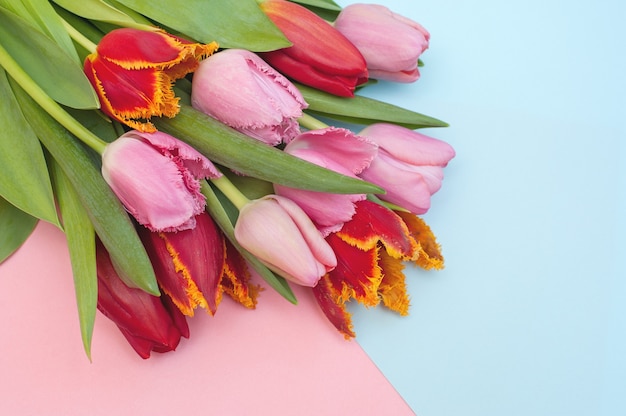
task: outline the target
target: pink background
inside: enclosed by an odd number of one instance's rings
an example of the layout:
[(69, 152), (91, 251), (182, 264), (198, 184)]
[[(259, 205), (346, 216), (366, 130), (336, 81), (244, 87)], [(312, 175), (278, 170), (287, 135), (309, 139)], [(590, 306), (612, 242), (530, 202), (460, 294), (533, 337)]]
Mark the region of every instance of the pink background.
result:
[(249, 311), (225, 298), (214, 318), (201, 311), (190, 321), (191, 339), (181, 341), (177, 352), (155, 355), (145, 361), (138, 357), (112, 323), (98, 313), (94, 333), (91, 364), (84, 354), (80, 337), (69, 257), (63, 233), (47, 223), (40, 223), (35, 232), (23, 247), (0, 267), (0, 311), (3, 322), (0, 361), (0, 415), (119, 415), (207, 413), (219, 415), (282, 414), (314, 415), (327, 414), (390, 415), (412, 415), (411, 410), (355, 341), (347, 342), (326, 321), (309, 292), (298, 289), (299, 306), (293, 306), (268, 289), (262, 292), (257, 310)]

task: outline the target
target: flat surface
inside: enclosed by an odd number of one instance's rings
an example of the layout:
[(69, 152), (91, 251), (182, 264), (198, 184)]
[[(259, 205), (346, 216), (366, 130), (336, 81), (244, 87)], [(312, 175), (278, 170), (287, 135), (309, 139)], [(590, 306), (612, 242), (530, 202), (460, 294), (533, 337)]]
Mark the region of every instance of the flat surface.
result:
[(433, 199), (433, 208), (425, 217), (443, 246), (447, 269), (436, 273), (407, 269), (412, 305), (410, 317), (400, 318), (381, 309), (352, 308), (359, 343), (346, 343), (330, 330), (307, 294), (302, 294), (300, 307), (294, 308), (264, 292), (257, 312), (244, 311), (225, 300), (215, 319), (198, 315), (192, 322), (192, 340), (183, 342), (175, 354), (157, 355), (145, 362), (135, 356), (112, 324), (98, 316), (91, 365), (82, 354), (66, 250), (61, 233), (44, 224), (23, 249), (0, 268), (0, 309), (3, 319), (0, 389), (0, 415), (43, 415), (98, 415), (207, 413), (222, 415), (255, 414), (375, 415), (472, 416), (625, 415), (626, 287), (624, 261), (625, 127), (624, 5), (618, 0), (583, 1), (531, 0), (525, 2), (440, 0), (415, 2), (386, 0), (379, 2), (422, 23), (431, 33), (431, 48), (423, 56), (422, 80), (410, 85), (381, 83), (365, 91), (369, 95), (446, 120), (451, 127), (426, 132), (453, 144), (458, 155), (447, 168), (443, 188)]
[(626, 7), (622, 1), (586, 1), (532, 0), (523, 2), (442, 0), (413, 2), (383, 1), (387, 6), (422, 23), (431, 33), (431, 48), (423, 55), (422, 79), (408, 87), (381, 83), (367, 93), (448, 121), (451, 127), (427, 132), (452, 144), (458, 153), (447, 169), (442, 190), (433, 198), (433, 208), (425, 217), (439, 238), (446, 258), (446, 270), (436, 273), (410, 272), (411, 314), (406, 320), (380, 310), (359, 309), (355, 321), (358, 341), (419, 416), (626, 415), (626, 282), (624, 226), (626, 111), (626, 66), (624, 53)]

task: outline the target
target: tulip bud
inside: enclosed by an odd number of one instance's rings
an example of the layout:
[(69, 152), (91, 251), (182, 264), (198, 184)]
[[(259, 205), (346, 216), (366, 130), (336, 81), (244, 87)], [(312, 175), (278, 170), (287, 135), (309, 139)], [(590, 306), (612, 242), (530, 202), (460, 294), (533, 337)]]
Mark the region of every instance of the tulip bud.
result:
[(413, 82), (419, 78), (418, 61), (421, 54), (428, 48), (429, 34), (420, 24), (393, 12), (384, 6), (373, 4), (352, 4), (342, 10), (335, 21), (334, 26), (355, 45), (365, 58), (370, 77), (374, 78), (399, 82)]
[(344, 36), (326, 21), (301, 5), (286, 0), (267, 0), (260, 4), (261, 8), (292, 44), (292, 46), (274, 51), (268, 52), (261, 55), (269, 64), (287, 76), (299, 82), (339, 96), (352, 97), (357, 86), (367, 82), (368, 74), (365, 59), (354, 45)]
[(283, 141), (288, 142), (300, 132), (297, 119), (302, 116), (302, 109), (308, 107), (298, 89), (288, 80), (253, 53), (246, 50), (230, 49), (216, 54), (201, 63), (193, 76), (191, 100), (193, 107), (217, 119), (239, 131), (273, 146), (279, 144)]
[(274, 195), (268, 195), (262, 198), (252, 201), (242, 208), (234, 230), (235, 236), (239, 244), (280, 275), (293, 282), (305, 286), (314, 286), (321, 277), (336, 266), (336, 258), (334, 253), (306, 214), (293, 202), (286, 198)]
[(106, 146), (102, 156), (102, 175), (129, 212), (143, 225), (154, 231), (174, 231), (187, 229), (195, 227), (195, 216), (204, 211), (205, 203), (204, 197), (200, 192), (199, 180), (208, 177), (215, 178), (221, 175), (209, 160), (190, 146), (162, 132), (148, 133), (130, 131)]
[(359, 134), (379, 145), (378, 155), (372, 162), (359, 176), (365, 180), (385, 188), (386, 194), (378, 196), (384, 200), (400, 206), (416, 214), (425, 214), (430, 207), (431, 195), (440, 189), (443, 178), (443, 169), (455, 155), (454, 149), (447, 143), (397, 125), (378, 123), (369, 126), (362, 130)]

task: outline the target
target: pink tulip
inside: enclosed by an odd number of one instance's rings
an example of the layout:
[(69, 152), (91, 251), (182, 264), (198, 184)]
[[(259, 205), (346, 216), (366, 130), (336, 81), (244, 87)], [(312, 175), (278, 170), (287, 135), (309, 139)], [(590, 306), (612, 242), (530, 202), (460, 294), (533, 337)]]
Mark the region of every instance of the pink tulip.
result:
[(295, 203), (284, 197), (273, 195), (268, 195), (262, 198), (250, 202), (241, 209), (234, 231), (236, 238), (240, 245), (254, 255), (276, 273), (297, 284), (310, 287), (315, 286), (321, 277), (336, 266), (336, 258), (333, 251), (306, 214)]
[(308, 107), (300, 93), (294, 85), (255, 54), (246, 50), (230, 49), (218, 53), (201, 62), (193, 77), (191, 100), (193, 107), (248, 135), (273, 146), (283, 141), (287, 142), (300, 133), (297, 119), (302, 116), (302, 109)]
[(200, 179), (222, 176), (210, 161), (190, 146), (163, 132), (145, 133), (131, 131), (124, 134), (106, 147), (102, 157), (102, 175), (106, 181), (127, 209), (140, 223), (153, 231), (176, 231), (193, 228), (195, 224), (195, 216), (205, 210), (205, 198), (200, 192)]
[(181, 337), (189, 338), (189, 329), (184, 316), (171, 302), (167, 296), (153, 296), (140, 289), (128, 287), (120, 278), (115, 270), (110, 258), (103, 245), (98, 241), (96, 250), (97, 262), (98, 297), (97, 305), (98, 309), (116, 324), (129, 343), (140, 356), (145, 359), (150, 357), (151, 351), (160, 352), (166, 352), (175, 350), (179, 343)]
[(444, 141), (432, 138), (400, 126), (382, 123), (370, 125), (358, 133), (379, 145), (378, 155), (372, 162), (359, 176), (365, 180), (383, 187), (387, 192), (379, 198), (400, 206), (416, 214), (426, 213), (430, 207), (431, 195), (440, 189), (443, 176), (443, 169), (455, 155), (454, 149)]
[[(341, 128), (330, 127), (325, 129), (308, 131), (299, 135), (285, 147), (284, 151), (292, 155), (329, 169), (354, 178), (368, 166), (377, 154), (377, 145), (364, 138), (356, 135), (349, 130)], [(293, 188), (275, 184), (274, 189), (277, 194), (288, 198), (297, 203), (314, 222), (323, 235), (327, 235), (340, 229), (344, 223), (350, 220), (355, 212), (355, 202), (366, 198), (366, 194), (337, 194), (323, 193)]]
[(351, 41), (359, 50), (365, 58), (370, 77), (399, 82), (413, 82), (419, 78), (418, 61), (419, 57), (428, 47), (430, 34), (420, 24), (393, 12), (384, 6), (373, 4), (352, 4), (342, 10), (335, 22), (335, 28)]

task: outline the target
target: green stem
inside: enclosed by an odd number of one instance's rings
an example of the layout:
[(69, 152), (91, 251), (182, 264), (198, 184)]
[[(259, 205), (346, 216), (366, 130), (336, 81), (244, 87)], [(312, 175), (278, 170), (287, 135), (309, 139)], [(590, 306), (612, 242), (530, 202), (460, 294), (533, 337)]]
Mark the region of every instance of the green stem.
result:
[(61, 20), (64, 27), (72, 39), (73, 39), (91, 53), (94, 53), (96, 50), (96, 44), (92, 42), (80, 32), (77, 30), (65, 20), (58, 16)]
[(26, 92), (31, 98), (51, 116), (73, 134), (96, 152), (102, 154), (107, 143), (94, 134), (69, 114), (55, 101), (47, 95), (19, 65), (4, 48), (0, 44), (0, 64), (7, 72)]
[(232, 203), (240, 210), (247, 204), (251, 201), (225, 176), (223, 175), (216, 179), (211, 179), (211, 181)]
[(302, 113), (304, 114), (298, 119), (299, 124), (304, 127), (310, 130), (314, 130), (328, 128), (329, 126), (321, 121), (306, 113)]

